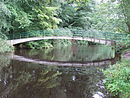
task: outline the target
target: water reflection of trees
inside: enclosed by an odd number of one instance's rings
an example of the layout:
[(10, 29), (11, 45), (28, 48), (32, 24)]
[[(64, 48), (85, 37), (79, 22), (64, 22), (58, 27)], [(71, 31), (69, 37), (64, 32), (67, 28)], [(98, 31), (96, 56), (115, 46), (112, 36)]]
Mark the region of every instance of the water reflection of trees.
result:
[(102, 91), (103, 89), (100, 88), (99, 85), (97, 85), (102, 79), (102, 73), (99, 71), (100, 67), (84, 67), (80, 68), (76, 67), (67, 67), (45, 66), (29, 63), (22, 62), (16, 61), (12, 61), (12, 62), (10, 65), (10, 66), (2, 68), (2, 70), (3, 78), (7, 78), (6, 79), (2, 81), (0, 81), (0, 86), (4, 88), (0, 88), (0, 96), (3, 96), (3, 98), (91, 98), (94, 93), (98, 91)]
[(26, 56), (32, 58), (42, 60), (57, 61), (93, 61), (97, 60), (110, 59), (115, 57), (115, 53), (113, 49), (111, 48), (113, 47), (109, 47), (104, 45), (97, 45), (87, 46), (87, 47), (83, 45), (78, 46), (72, 45), (71, 45), (67, 47), (56, 47), (52, 49), (51, 47), (51, 49), (39, 50), (40, 51), (36, 50), (24, 51), (22, 49), (21, 53), (20, 51), (15, 51), (17, 52), (16, 54), (25, 56), (26, 58)]
[[(36, 92), (35, 94), (36, 90), (39, 95), (39, 90), (44, 92), (44, 90), (44, 89), (50, 88), (48, 89), (56, 87), (58, 84), (59, 86), (59, 79), (58, 77), (61, 73), (57, 71), (51, 71), (51, 67), (45, 69), (41, 68), (40, 69), (36, 67), (36, 68), (31, 67), (27, 68), (26, 66), (26, 69), (24, 65), (24, 67), (20, 66), (21, 68), (11, 65), (9, 67), (5, 67), (1, 69), (4, 71), (0, 74), (3, 74), (3, 78), (6, 80), (1, 79), (0, 84), (1, 87), (3, 86), (3, 88), (1, 88), (0, 89), (0, 95), (2, 98), (6, 98), (6, 96), (8, 96), (7, 98), (23, 98), (25, 96), (25, 98), (35, 98), (33, 97), (29, 97), (29, 95), (34, 94), (35, 96)], [(28, 95), (24, 94), (29, 91), (27, 90), (29, 90), (30, 94)], [(48, 93), (50, 92), (47, 90), (45, 90), (47, 94)], [(22, 95), (23, 97), (21, 97), (20, 93), (21, 95), (21, 93), (26, 95)], [(18, 64), (17, 66), (19, 66)], [(38, 98), (40, 98), (39, 96)], [(10, 70), (11, 69), (13, 70)]]
[(6, 77), (8, 77), (8, 74), (2, 74), (7, 71), (6, 67), (7, 69), (10, 63), (10, 59), (6, 56), (8, 54), (0, 54), (0, 81), (2, 81), (6, 83)]

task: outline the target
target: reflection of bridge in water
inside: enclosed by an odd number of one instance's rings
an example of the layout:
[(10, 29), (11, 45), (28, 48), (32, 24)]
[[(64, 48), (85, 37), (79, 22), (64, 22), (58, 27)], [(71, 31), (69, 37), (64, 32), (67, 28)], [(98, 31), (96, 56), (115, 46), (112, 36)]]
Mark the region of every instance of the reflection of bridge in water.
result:
[(8, 57), (11, 59), (20, 61), (32, 63), (41, 64), (52, 66), (72, 66), (76, 67), (89, 66), (96, 66), (109, 65), (114, 63), (115, 59), (114, 58), (110, 59), (108, 59), (93, 61), (79, 62), (73, 61), (74, 62), (64, 61), (53, 61), (41, 60), (28, 58), (23, 56), (16, 55), (12, 55)]

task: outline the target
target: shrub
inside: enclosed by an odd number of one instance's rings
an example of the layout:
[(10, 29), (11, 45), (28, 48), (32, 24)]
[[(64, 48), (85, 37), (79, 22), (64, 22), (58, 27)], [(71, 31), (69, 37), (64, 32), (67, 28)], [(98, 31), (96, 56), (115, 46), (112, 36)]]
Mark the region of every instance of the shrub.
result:
[(5, 36), (6, 35), (0, 32), (0, 53), (9, 52), (13, 50), (13, 46), (9, 45), (7, 42), (7, 37)]
[(7, 43), (7, 41), (0, 38), (0, 53), (9, 52), (11, 52), (13, 49), (13, 47)]
[(130, 66), (129, 61), (123, 61), (114, 65), (110, 66), (111, 67), (107, 69), (104, 71), (105, 77), (106, 75), (105, 83), (104, 83), (106, 88), (112, 93), (114, 94), (112, 95), (118, 95), (122, 98), (130, 98)]

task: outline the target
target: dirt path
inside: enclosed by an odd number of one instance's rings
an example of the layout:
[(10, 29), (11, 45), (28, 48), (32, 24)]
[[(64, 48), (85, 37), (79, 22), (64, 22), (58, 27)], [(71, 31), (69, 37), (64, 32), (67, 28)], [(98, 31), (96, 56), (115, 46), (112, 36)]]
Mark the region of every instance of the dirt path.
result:
[(130, 50), (129, 50), (125, 52), (123, 56), (125, 58), (130, 60)]

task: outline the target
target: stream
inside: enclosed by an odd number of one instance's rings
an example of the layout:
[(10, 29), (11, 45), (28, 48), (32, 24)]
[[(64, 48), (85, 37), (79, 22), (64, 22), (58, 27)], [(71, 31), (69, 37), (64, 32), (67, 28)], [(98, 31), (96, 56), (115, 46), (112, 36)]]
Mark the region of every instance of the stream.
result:
[(2, 54), (0, 54), (0, 98), (113, 98), (107, 91), (103, 86), (104, 78), (102, 71), (103, 70), (107, 68), (116, 62), (116, 57), (114, 49), (111, 47), (103, 45), (88, 45), (90, 46), (82, 45), (70, 45), (72, 46), (61, 47), (57, 47), (46, 49), (41, 50), (21, 49), (16, 49), (14, 53)]

